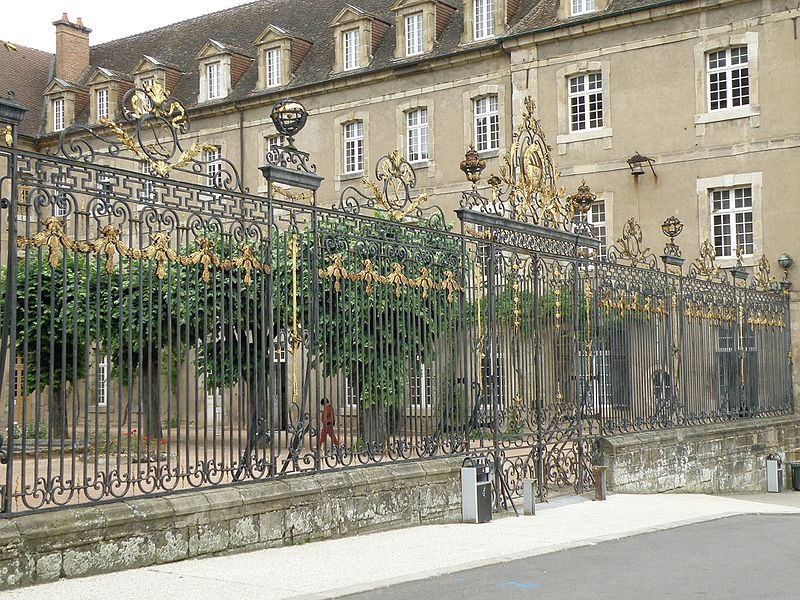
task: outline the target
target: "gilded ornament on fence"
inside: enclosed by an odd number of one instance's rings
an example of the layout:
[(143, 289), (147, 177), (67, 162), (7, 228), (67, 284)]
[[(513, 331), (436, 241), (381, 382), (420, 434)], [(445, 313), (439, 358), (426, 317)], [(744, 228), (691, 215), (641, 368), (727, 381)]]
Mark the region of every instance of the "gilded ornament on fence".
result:
[(756, 268), (754, 278), (755, 284), (763, 290), (768, 291), (774, 288), (776, 280), (771, 274), (771, 268), (768, 259), (763, 254)]
[(720, 269), (715, 263), (716, 252), (710, 241), (706, 239), (701, 246), (700, 254), (693, 264), (691, 270), (698, 276), (710, 281), (718, 276)]
[(7, 147), (12, 148), (14, 140), (13, 137), (13, 129), (11, 125), (6, 125), (4, 131), (4, 140)]
[(630, 262), (631, 266), (635, 268), (652, 260), (652, 254), (649, 247), (643, 247), (643, 240), (642, 231), (640, 226), (632, 216), (626, 223), (623, 228), (622, 237), (617, 240), (610, 250), (611, 253), (615, 253)]
[(169, 163), (162, 159), (157, 160), (152, 158), (149, 154), (141, 149), (130, 135), (119, 125), (105, 118), (102, 118), (97, 121), (103, 125), (108, 127), (117, 137), (122, 144), (135, 156), (140, 160), (146, 163), (151, 171), (162, 177), (167, 177), (173, 169), (185, 167), (204, 151), (216, 151), (216, 146), (194, 142), (188, 149), (183, 151), (175, 163)]
[(271, 268), (258, 259), (252, 246), (245, 244), (240, 247), (241, 254), (231, 259), (222, 260), (213, 250), (213, 242), (204, 238), (197, 241), (199, 249), (187, 255), (181, 255), (170, 247), (170, 239), (166, 234), (158, 232), (151, 236), (151, 244), (143, 249), (132, 249), (120, 240), (121, 230), (114, 226), (105, 226), (101, 228), (101, 236), (89, 243), (76, 241), (65, 233), (62, 222), (53, 216), (44, 220), (44, 229), (29, 238), (21, 237), (17, 238), (17, 245), (20, 249), (37, 248), (48, 248), (48, 263), (54, 270), (60, 262), (60, 249), (87, 255), (95, 254), (105, 258), (105, 269), (108, 274), (113, 274), (115, 255), (134, 260), (149, 260), (157, 263), (156, 277), (162, 281), (167, 275), (166, 263), (174, 263), (184, 266), (202, 265), (201, 280), (206, 284), (210, 279), (210, 268), (213, 266), (229, 272), (240, 271), (244, 273), (243, 283), (247, 286), (252, 285), (252, 272), (259, 272), (267, 275), (271, 274)]
[(160, 82), (155, 81), (151, 84), (143, 83), (142, 90), (133, 94), (130, 99), (130, 108), (124, 106), (123, 111), (125, 117), (130, 120), (138, 120), (145, 116), (150, 116), (167, 120), (173, 128), (178, 129), (187, 123), (186, 111), (180, 102), (171, 98), (171, 92), (163, 87)]
[(394, 288), (395, 297), (399, 298), (404, 288), (421, 290), (423, 299), (428, 299), (430, 291), (447, 291), (447, 302), (453, 302), (454, 292), (464, 292), (464, 287), (458, 284), (452, 271), (445, 271), (445, 280), (438, 282), (433, 280), (427, 267), (420, 267), (418, 276), (410, 279), (404, 272), (404, 266), (393, 262), (391, 272), (385, 276), (378, 273), (372, 260), (368, 259), (363, 260), (363, 269), (357, 273), (349, 273), (344, 265), (344, 261), (341, 255), (337, 254), (332, 256), (332, 262), (326, 267), (319, 270), (319, 276), (323, 279), (331, 279), (334, 283), (334, 289), (337, 293), (341, 291), (343, 281), (347, 281), (365, 284), (365, 291), (367, 295), (371, 295), (376, 285), (386, 285)]

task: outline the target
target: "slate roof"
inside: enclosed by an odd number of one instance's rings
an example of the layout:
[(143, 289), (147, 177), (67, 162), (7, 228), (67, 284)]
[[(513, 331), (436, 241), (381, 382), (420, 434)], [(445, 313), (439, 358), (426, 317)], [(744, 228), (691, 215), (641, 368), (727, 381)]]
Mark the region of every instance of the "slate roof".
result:
[(51, 81), (55, 58), (53, 54), (16, 44), (17, 52), (11, 52), (0, 46), (0, 94), (4, 95), (9, 91), (13, 91), (15, 100), (29, 109), (19, 127), (18, 134), (30, 138), (38, 137), (43, 126), (44, 112), (44, 101), (43, 94), (45, 89)]
[[(350, 77), (399, 65), (404, 66), (442, 56), (497, 44), (498, 40), (489, 40), (464, 47), (460, 45), (463, 28), (462, 2), (458, 0), (442, 0), (455, 9), (432, 52), (421, 56), (399, 60), (394, 58), (395, 38), (393, 0), (259, 0), (251, 3), (200, 16), (159, 28), (90, 47), (90, 66), (108, 69), (128, 79), (144, 55), (152, 56), (165, 65), (184, 72), (172, 94), (188, 108), (197, 106), (199, 82), (197, 55), (211, 38), (234, 51), (254, 56), (253, 43), (268, 25), (273, 25), (313, 43), (290, 84), (277, 88), (282, 92), (329, 80)], [(52, 54), (19, 46), (20, 53), (0, 53), (0, 90), (15, 89), (19, 101), (31, 109), (19, 133), (35, 137), (43, 129), (43, 91), (52, 78), (54, 58)], [(333, 31), (330, 24), (348, 4), (391, 25), (374, 54), (374, 58), (367, 67), (345, 73), (331, 74), (335, 52)], [(686, 0), (611, 0), (606, 10), (559, 21), (557, 17), (559, 0), (521, 0), (517, 11), (510, 21), (506, 37), (596, 20), (661, 5), (678, 3)], [(255, 90), (257, 79), (257, 62), (253, 60), (229, 97), (213, 102), (204, 102), (204, 107), (258, 96), (266, 92)], [(86, 70), (80, 85), (95, 72), (94, 68)], [(86, 122), (88, 108), (76, 120)]]
[[(557, 0), (540, 0), (536, 2), (530, 2), (533, 6), (513, 24), (509, 28), (506, 33), (506, 37), (561, 27), (568, 27), (580, 23), (607, 18), (617, 15), (651, 8), (664, 5), (681, 3), (686, 0), (611, 0), (605, 10), (573, 17), (559, 21), (557, 17), (559, 4)], [(524, 13), (523, 6), (530, 3), (525, 0), (521, 0), (519, 13)], [(570, 0), (561, 0), (567, 2)]]
[[(91, 47), (91, 64), (130, 74), (145, 53), (179, 66), (184, 74), (172, 93), (189, 109), (197, 104), (199, 77), (196, 55), (211, 38), (233, 48), (249, 49), (248, 54), (253, 55), (253, 43), (268, 25), (272, 24), (311, 42), (311, 47), (290, 84), (280, 88), (286, 90), (335, 78), (350, 76), (354, 73), (331, 75), (335, 52), (333, 31), (330, 24), (348, 3), (390, 24), (394, 23), (394, 13), (390, 10), (393, 0), (262, 0), (193, 18), (157, 29)], [(451, 17), (432, 53), (422, 56), (422, 60), (456, 51), (460, 43), (463, 17), (458, 9)], [(393, 25), (384, 37), (369, 66), (356, 72), (373, 71), (391, 66), (394, 62), (395, 31)], [(256, 95), (257, 65), (255, 59), (240, 80), (232, 94), (219, 102), (224, 103)], [(448, 1), (454, 7), (458, 4)]]

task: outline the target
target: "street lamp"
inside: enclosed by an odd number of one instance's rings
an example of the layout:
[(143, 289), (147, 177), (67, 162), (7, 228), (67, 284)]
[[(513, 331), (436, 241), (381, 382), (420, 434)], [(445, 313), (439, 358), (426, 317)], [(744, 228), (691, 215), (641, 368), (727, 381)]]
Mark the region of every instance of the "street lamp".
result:
[(641, 155), (638, 151), (631, 157), (627, 161), (633, 176), (637, 177), (644, 174), (644, 164), (648, 165), (655, 176), (655, 172), (653, 167), (654, 159)]
[(784, 282), (788, 282), (788, 270), (793, 264), (793, 259), (789, 255), (784, 253), (778, 259), (778, 265), (784, 269)]

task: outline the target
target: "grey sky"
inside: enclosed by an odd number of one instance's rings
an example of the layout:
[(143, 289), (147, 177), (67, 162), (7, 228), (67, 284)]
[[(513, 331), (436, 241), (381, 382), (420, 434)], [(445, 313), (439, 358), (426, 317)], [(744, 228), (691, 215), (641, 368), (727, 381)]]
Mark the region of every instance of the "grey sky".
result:
[(92, 45), (160, 27), (177, 21), (247, 3), (245, 0), (201, 0), (170, 2), (162, 0), (137, 0), (133, 2), (100, 2), (96, 0), (5, 0), (0, 15), (0, 39), (51, 52), (55, 51), (55, 36), (52, 22), (59, 19), (65, 11), (73, 23), (80, 16), (85, 26), (91, 29), (90, 41)]

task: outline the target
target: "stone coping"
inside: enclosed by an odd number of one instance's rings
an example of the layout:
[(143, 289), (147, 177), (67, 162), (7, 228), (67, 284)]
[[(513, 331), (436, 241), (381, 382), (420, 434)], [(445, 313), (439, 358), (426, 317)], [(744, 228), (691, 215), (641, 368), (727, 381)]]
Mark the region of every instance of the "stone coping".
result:
[(771, 428), (800, 427), (800, 415), (796, 414), (780, 416), (738, 420), (668, 429), (655, 430), (602, 436), (603, 448), (625, 450), (632, 447), (657, 443), (679, 443), (694, 437), (712, 437), (716, 435), (728, 436), (751, 431)]
[(460, 517), (460, 468), (464, 457), (445, 458), (385, 464), (263, 481), (242, 483), (157, 496), (135, 498), (20, 514), (0, 520), (0, 589), (73, 577), (170, 562), (201, 556), (242, 551), (428, 523), (452, 522)]

